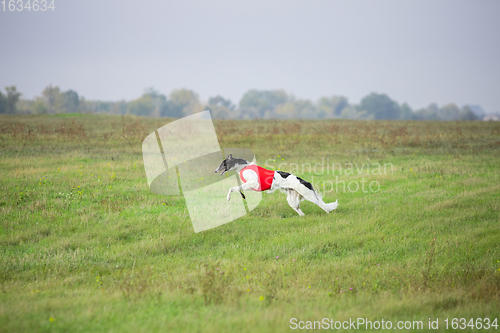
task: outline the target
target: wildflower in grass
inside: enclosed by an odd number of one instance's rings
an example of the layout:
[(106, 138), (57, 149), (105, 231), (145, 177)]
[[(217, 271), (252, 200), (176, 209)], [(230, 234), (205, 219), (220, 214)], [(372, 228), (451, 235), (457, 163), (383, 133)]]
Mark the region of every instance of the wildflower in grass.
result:
[(247, 279), (249, 279), (249, 276), (247, 276)]
[(219, 268), (217, 268), (217, 271), (219, 271)]
[(292, 260), (295, 261), (295, 259)]
[(50, 322), (53, 322), (54, 320), (53, 316), (52, 318), (51, 316), (49, 319)]
[(350, 288), (350, 290), (353, 290), (353, 288)]
[(279, 256), (276, 256), (276, 259), (279, 259)]
[(311, 288), (311, 286), (307, 287), (310, 288)]
[(251, 289), (247, 289), (247, 292), (251, 291), (249, 290)]
[(263, 301), (264, 299), (263, 295), (262, 297), (261, 295), (259, 298), (260, 301)]
[(246, 268), (243, 269), (246, 270)]

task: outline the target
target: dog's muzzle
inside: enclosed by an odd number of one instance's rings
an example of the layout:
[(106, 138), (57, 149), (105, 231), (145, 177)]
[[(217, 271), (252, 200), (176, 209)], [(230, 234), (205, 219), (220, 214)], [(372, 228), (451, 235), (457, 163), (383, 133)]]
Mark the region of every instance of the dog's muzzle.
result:
[[(224, 170), (221, 170), (223, 171), (220, 173), (220, 177), (221, 176), (228, 171)], [(216, 168), (215, 173), (218, 173), (219, 171), (219, 169), (217, 169)]]

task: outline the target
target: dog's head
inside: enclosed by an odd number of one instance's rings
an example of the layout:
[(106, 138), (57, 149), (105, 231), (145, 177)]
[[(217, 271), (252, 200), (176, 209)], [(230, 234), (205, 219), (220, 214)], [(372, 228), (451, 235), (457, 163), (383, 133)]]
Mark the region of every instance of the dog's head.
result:
[(232, 154), (230, 154), (225, 160), (221, 162), (221, 163), (215, 171), (215, 173), (220, 173), (221, 176), (227, 172), (235, 169), (239, 167), (239, 166), (243, 166), (249, 164), (249, 162), (243, 159), (237, 158), (233, 158)]

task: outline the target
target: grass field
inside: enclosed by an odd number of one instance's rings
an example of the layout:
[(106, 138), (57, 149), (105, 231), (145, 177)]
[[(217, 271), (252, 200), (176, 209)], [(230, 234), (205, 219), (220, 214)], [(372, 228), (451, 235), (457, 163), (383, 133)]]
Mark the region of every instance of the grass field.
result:
[[(339, 208), (330, 214), (305, 201), (301, 206), (306, 216), (300, 218), (287, 204), (284, 193), (265, 194), (259, 206), (248, 215), (225, 225), (200, 233), (194, 233), (183, 196), (159, 196), (148, 191), (140, 145), (147, 134), (173, 120), (92, 115), (68, 116), (0, 116), (0, 253), (0, 332), (38, 331), (85, 332), (290, 332), (290, 318), (309, 322), (326, 318), (343, 321), (360, 317), (373, 321), (388, 320), (395, 326), (398, 321), (422, 321), (426, 331), (429, 320), (439, 319), (439, 331), (446, 331), (445, 319), (462, 318), (500, 319), (500, 123), (477, 122), (326, 121), (214, 121), (221, 147), (251, 148), (260, 164), (271, 163), (315, 183), (324, 193), (325, 202), (339, 200)], [(378, 191), (330, 189), (324, 184), (364, 181), (380, 184)], [(309, 169), (291, 170), (296, 165), (328, 162), (344, 167), (318, 172)], [(376, 174), (348, 165), (390, 165), (389, 169)]]

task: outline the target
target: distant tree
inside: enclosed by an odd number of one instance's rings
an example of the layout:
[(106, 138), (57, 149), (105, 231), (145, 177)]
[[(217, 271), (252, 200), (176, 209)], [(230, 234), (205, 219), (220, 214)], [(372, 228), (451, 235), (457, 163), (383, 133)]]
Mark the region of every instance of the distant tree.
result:
[(317, 113), (315, 105), (309, 100), (298, 100), (293, 102), (296, 108), (298, 115), (299, 118), (306, 119), (316, 119), (317, 117)]
[(400, 107), (400, 118), (398, 119), (407, 120), (415, 119), (415, 115), (413, 111), (410, 106), (406, 103), (403, 103)]
[(359, 110), (355, 107), (354, 106), (350, 106), (343, 109), (339, 117), (343, 119), (374, 119), (374, 116), (369, 114), (365, 111), (363, 110)]
[(235, 105), (228, 99), (226, 99), (219, 95), (209, 98), (209, 103), (204, 107), (211, 112), (212, 117), (220, 119), (224, 119), (235, 118), (239, 114), (235, 110)]
[(321, 97), (318, 101), (317, 105), (317, 109), (318, 113), (317, 114), (319, 119), (329, 118), (333, 117), (334, 113), (334, 108), (329, 97)]
[(209, 105), (220, 106), (226, 107), (226, 108), (230, 110), (234, 110), (235, 109), (235, 105), (228, 99), (224, 99), (222, 96), (218, 95), (217, 96), (209, 98)]
[(162, 115), (167, 107), (167, 100), (166, 96), (160, 93), (156, 90), (152, 88), (146, 88), (142, 96), (128, 103), (122, 101), (113, 103), (108, 106), (110, 112), (116, 114), (123, 114), (124, 110), (128, 113), (143, 116), (152, 116), (157, 117)]
[(486, 115), (486, 113), (483, 108), (479, 105), (473, 104), (468, 104), (470, 105), (465, 105), (479, 118), (477, 119), (481, 118)]
[(288, 96), (285, 91), (281, 90), (265, 90), (261, 91), (257, 90), (250, 90), (243, 96), (239, 103), (240, 109), (243, 115), (249, 118), (257, 117), (264, 118), (266, 114), (268, 116), (273, 114), (278, 105), (284, 104), (289, 100)]
[(150, 115), (157, 117), (161, 115), (162, 110), (166, 107), (167, 101), (167, 97), (163, 94), (160, 93), (156, 90), (151, 87), (152, 88), (148, 88), (145, 90), (145, 94), (149, 95), (153, 104), (155, 108), (152, 114)]
[(479, 119), (475, 112), (473, 112), (471, 108), (468, 106), (464, 106), (461, 110), (459, 115), (459, 119), (461, 120), (470, 121), (474, 121)]
[(43, 98), (46, 104), (48, 113), (65, 113), (65, 108), (64, 97), (60, 90), (60, 88), (56, 86), (48, 85), (42, 93)]
[(427, 106), (427, 108), (428, 110), (436, 113), (436, 114), (438, 113), (440, 108), (439, 107), (437, 103), (432, 103)]
[(11, 87), (6, 87), (5, 89), (7, 93), (7, 113), (13, 114), (16, 113), (16, 105), (20, 98), (21, 94), (22, 93), (17, 92), (16, 87), (14, 86), (9, 86)]
[(72, 90), (69, 90), (65, 92), (64, 91), (63, 95), (65, 111), (67, 113), (75, 113), (79, 112), (79, 98), (78, 93)]
[(36, 114), (44, 114), (48, 113), (48, 108), (46, 103), (44, 99), (40, 97), (37, 97), (33, 102), (32, 107), (31, 105), (32, 111)]
[(122, 100), (121, 101), (115, 102), (111, 107), (109, 112), (111, 113), (111, 114), (122, 115), (126, 114), (128, 110), (128, 104), (126, 101)]
[(7, 98), (0, 90), (0, 114), (4, 114), (7, 113)]
[(169, 117), (178, 118), (190, 115), (198, 112), (203, 111), (203, 106), (200, 104), (198, 94), (191, 90), (185, 89), (175, 89), (170, 94), (170, 100), (166, 102), (165, 106), (162, 110), (160, 115), (163, 117)]
[(373, 116), (374, 119), (400, 119), (400, 110), (399, 105), (385, 94), (372, 93), (362, 99), (360, 105), (358, 106), (358, 110), (367, 112), (367, 114)]
[(438, 114), (435, 110), (428, 108), (418, 109), (414, 114), (414, 119), (419, 120), (437, 120), (439, 119), (439, 115)]
[(286, 102), (288, 103), (278, 105), (275, 110), (275, 114), (277, 118), (282, 119), (294, 119), (298, 118), (299, 114), (299, 113), (296, 106), (293, 102)]
[(438, 116), (440, 120), (448, 120), (446, 121), (453, 120), (458, 120), (460, 116), (460, 111), (459, 107), (455, 104), (454, 103), (450, 103), (450, 104), (445, 105), (439, 109)]
[(16, 87), (14, 86), (7, 86), (6, 88), (5, 86), (6, 94), (5, 96), (0, 90), (0, 114), (13, 114), (17, 112), (16, 105), (20, 99), (21, 93), (17, 92)]
[(328, 118), (332, 118), (339, 117), (342, 112), (342, 110), (349, 106), (348, 99), (343, 96), (334, 96), (330, 97), (323, 97), (319, 99), (317, 109), (317, 115), (319, 119)]
[(132, 101), (128, 103), (128, 113), (141, 116), (151, 116), (155, 108), (151, 95), (147, 94), (143, 94), (140, 98), (133, 100)]
[(439, 106), (435, 103), (431, 103), (425, 108), (420, 109), (414, 112), (413, 117), (413, 119), (418, 120), (439, 120), (439, 114), (438, 116), (439, 110)]

